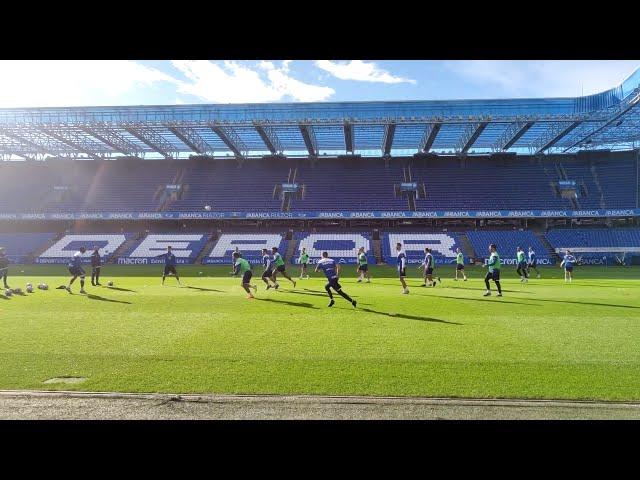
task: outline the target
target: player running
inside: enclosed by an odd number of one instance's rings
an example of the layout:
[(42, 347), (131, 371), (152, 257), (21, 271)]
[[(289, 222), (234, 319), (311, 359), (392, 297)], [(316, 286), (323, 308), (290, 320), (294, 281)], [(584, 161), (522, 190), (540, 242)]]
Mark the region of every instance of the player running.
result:
[[(273, 265), (269, 254), (267, 249), (262, 249), (262, 262), (264, 269), (261, 279), (265, 282), (266, 286), (266, 290), (267, 290), (273, 287), (269, 282), (273, 276)], [(274, 288), (278, 289), (279, 285), (274, 282)]]
[(80, 283), (81, 287), (80, 292), (82, 294), (86, 294), (86, 291), (84, 289), (85, 279), (86, 273), (82, 266), (82, 255), (86, 252), (86, 248), (83, 246), (81, 246), (78, 252), (74, 253), (72, 261), (68, 265), (68, 269), (72, 276), (67, 287), (63, 287), (71, 294), (71, 286), (78, 277), (80, 277)]
[(328, 307), (332, 307), (335, 302), (331, 290), (332, 288), (340, 295), (352, 304), (355, 309), (357, 302), (344, 292), (343, 293), (342, 288), (338, 281), (339, 279), (339, 272), (340, 266), (332, 259), (328, 258), (328, 252), (322, 252), (322, 258), (317, 263), (315, 270), (316, 273), (320, 269), (321, 269), (329, 282), (324, 286), (329, 296), (330, 300)]
[(371, 277), (368, 271), (368, 262), (364, 247), (360, 247), (358, 251), (358, 257), (357, 259), (358, 263), (357, 272), (359, 275), (357, 282), (360, 283), (366, 276), (367, 283), (371, 283), (370, 282)]
[(170, 275), (174, 275), (177, 281), (179, 286), (182, 286), (176, 268), (176, 263), (177, 263), (175, 255), (172, 252), (172, 247), (167, 245), (167, 253), (156, 256), (155, 258), (164, 258), (164, 267), (162, 279), (162, 285), (164, 285), (165, 280), (166, 276)]
[(467, 277), (465, 272), (464, 269), (464, 257), (459, 247), (456, 250), (456, 265), (455, 276), (454, 280), (457, 281), (458, 279), (458, 273), (461, 272), (463, 276), (464, 281), (467, 281)]
[(407, 260), (406, 253), (403, 251), (401, 242), (396, 244), (397, 260), (397, 268), (399, 276), (400, 281), (402, 285), (403, 289), (402, 294), (409, 294), (409, 290), (405, 281)]
[(101, 258), (98, 247), (97, 249), (96, 247), (91, 255), (91, 261), (92, 271), (91, 280), (92, 286), (101, 286), (99, 280), (101, 269)]
[(525, 283), (528, 282), (528, 277), (527, 264), (524, 251), (519, 245), (517, 248), (517, 272), (521, 279), (521, 283)]
[(307, 268), (309, 260), (309, 256), (306, 252), (306, 248), (304, 247), (303, 246), (300, 256), (298, 260), (298, 262), (301, 266), (300, 275), (299, 279), (309, 279), (309, 276), (307, 272)]
[[(425, 257), (422, 263), (418, 267), (418, 269), (422, 268), (424, 269), (423, 276), (423, 284), (420, 286), (427, 287), (425, 286), (435, 287), (437, 283), (433, 279), (433, 272), (435, 264), (431, 248), (425, 247)], [(436, 277), (439, 283), (441, 281), (440, 277)]]
[(501, 264), (499, 255), (497, 251), (497, 246), (494, 244), (490, 244), (489, 248), (490, 254), (490, 258), (487, 264), (488, 272), (485, 277), (484, 281), (486, 286), (486, 291), (483, 296), (490, 296), (491, 294), (489, 280), (493, 280), (496, 285), (498, 292), (497, 296), (500, 297), (502, 296), (500, 281), (500, 272)]
[(253, 289), (255, 293), (258, 287), (255, 285), (251, 285), (250, 281), (252, 277), (252, 268), (250, 264), (246, 259), (242, 258), (238, 252), (233, 252), (234, 266), (234, 275), (242, 274), (242, 281), (241, 285), (248, 294), (248, 299), (252, 299), (255, 298), (249, 289)]
[(572, 283), (572, 274), (574, 266), (576, 259), (569, 249), (566, 253), (563, 260), (560, 265), (560, 268), (564, 266), (565, 278), (565, 282)]
[(536, 255), (531, 246), (529, 246), (528, 251), (528, 267), (529, 271), (533, 268), (536, 272), (538, 280), (540, 277), (540, 273), (537, 268), (537, 260)]
[(5, 253), (5, 249), (2, 247), (0, 247), (0, 277), (2, 277), (5, 290), (10, 288), (7, 283), (8, 271), (9, 261)]
[(296, 287), (296, 283), (286, 272), (285, 263), (281, 256), (278, 252), (278, 247), (272, 247), (273, 259), (273, 264), (275, 265), (275, 269), (271, 278), (274, 284), (276, 284), (274, 288), (278, 289), (278, 285), (276, 280), (277, 276), (277, 273), (280, 273), (292, 283), (294, 288)]

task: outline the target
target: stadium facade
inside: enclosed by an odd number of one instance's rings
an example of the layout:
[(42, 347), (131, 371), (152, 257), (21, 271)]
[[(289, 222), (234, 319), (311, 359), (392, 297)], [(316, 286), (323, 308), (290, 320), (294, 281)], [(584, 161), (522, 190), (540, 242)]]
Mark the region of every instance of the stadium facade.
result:
[[(0, 109), (0, 206), (0, 243), (11, 245), (15, 261), (62, 263), (79, 242), (92, 242), (120, 264), (150, 263), (165, 241), (177, 246), (182, 263), (225, 263), (232, 245), (257, 247), (277, 243), (290, 260), (302, 243), (314, 251), (325, 247), (349, 262), (357, 245), (371, 248), (373, 262), (392, 262), (389, 244), (400, 235), (416, 247), (409, 260), (417, 259), (425, 245), (435, 245), (436, 260), (448, 263), (459, 246), (472, 258), (482, 256), (485, 238), (473, 232), (489, 230), (506, 245), (535, 244), (542, 261), (553, 261), (559, 248), (583, 248), (586, 259), (612, 260), (614, 255), (640, 253), (636, 228), (640, 223), (640, 75), (639, 69), (618, 86), (598, 94), (574, 98), (219, 105), (135, 106), (115, 107)], [(572, 236), (553, 232), (556, 227), (629, 227), (617, 241), (598, 230)]]

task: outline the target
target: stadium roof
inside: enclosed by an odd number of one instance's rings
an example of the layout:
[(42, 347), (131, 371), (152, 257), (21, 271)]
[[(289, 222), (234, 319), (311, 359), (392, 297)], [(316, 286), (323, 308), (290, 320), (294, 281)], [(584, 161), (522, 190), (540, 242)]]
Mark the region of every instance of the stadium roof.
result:
[(292, 157), (353, 154), (365, 156), (410, 155), (421, 152), (444, 154), (482, 154), (504, 152), (527, 154), (568, 153), (590, 149), (626, 150), (640, 147), (640, 68), (617, 87), (594, 95), (571, 98), (372, 102), (244, 104), (0, 109), (0, 158), (5, 160), (24, 159), (40, 160), (49, 157), (107, 159), (125, 156), (176, 159), (196, 155), (244, 158), (280, 154)]

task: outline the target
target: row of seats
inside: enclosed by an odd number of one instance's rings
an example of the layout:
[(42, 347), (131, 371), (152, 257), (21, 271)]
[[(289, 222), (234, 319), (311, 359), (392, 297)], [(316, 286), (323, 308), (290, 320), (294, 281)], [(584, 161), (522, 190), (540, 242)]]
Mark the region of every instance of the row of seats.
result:
[[(312, 167), (308, 161), (281, 161), (247, 160), (241, 166), (234, 160), (198, 161), (131, 160), (99, 161), (0, 162), (0, 212), (21, 213), (157, 211), (162, 208), (174, 211), (202, 211), (207, 204), (214, 211), (279, 211), (282, 200), (273, 197), (274, 186), (287, 181), (291, 168), (297, 168), (296, 182), (305, 186), (304, 197), (292, 199), (290, 211), (328, 211), (341, 210), (364, 211), (405, 211), (409, 209), (407, 197), (395, 197), (394, 186), (405, 180), (401, 158), (386, 163), (382, 158), (373, 159), (321, 159)], [(539, 160), (528, 157), (505, 160), (484, 157), (462, 160), (451, 158), (414, 160), (410, 168), (412, 181), (425, 185), (427, 197), (417, 199), (417, 210), (571, 209), (571, 202), (556, 195), (552, 184), (561, 179), (553, 159)], [(637, 192), (638, 165), (636, 158), (622, 152), (597, 161), (568, 157), (560, 162), (567, 176), (585, 187), (586, 195), (578, 198), (581, 208), (633, 208), (638, 205)], [(172, 200), (165, 192), (166, 184), (183, 185), (182, 195)]]
[(409, 263), (414, 263), (421, 262), (425, 256), (425, 248), (431, 248), (434, 259), (437, 263), (447, 263), (456, 257), (456, 249), (460, 247), (460, 242), (457, 233), (434, 233), (412, 232), (403, 232), (401, 233), (388, 233), (383, 235), (381, 244), (382, 250), (382, 256), (387, 264), (395, 264), (397, 257), (396, 243), (401, 243)]
[(473, 247), (477, 255), (481, 257), (489, 257), (489, 244), (495, 243), (502, 258), (515, 258), (517, 247), (521, 247), (527, 254), (529, 246), (531, 246), (538, 259), (546, 259), (550, 258), (550, 253), (545, 247), (535, 234), (530, 231), (468, 231), (466, 235)]
[(17, 233), (0, 233), (0, 246), (5, 248), (10, 261), (17, 263), (25, 261), (25, 259), (52, 242), (56, 235), (55, 233), (31, 233), (27, 234)]
[[(26, 233), (22, 234), (0, 234), (0, 246), (4, 247), (12, 261), (18, 262), (37, 251), (42, 250), (39, 259), (44, 263), (58, 259), (68, 259), (83, 245), (89, 250), (99, 248), (101, 255), (109, 257), (119, 250), (119, 258), (144, 258), (151, 259), (165, 252), (168, 245), (172, 245), (175, 256), (190, 263), (201, 254), (210, 238), (210, 234), (200, 233), (160, 234), (148, 234), (134, 241), (136, 234), (130, 233), (112, 234), (69, 234), (54, 242), (55, 233)], [(476, 256), (483, 258), (488, 256), (488, 245), (494, 242), (503, 258), (514, 258), (518, 245), (526, 251), (530, 245), (540, 259), (550, 258), (551, 254), (537, 236), (530, 231), (470, 231), (461, 233), (393, 232), (384, 232), (381, 237), (381, 251), (384, 262), (394, 263), (396, 256), (395, 244), (400, 242), (411, 263), (423, 259), (425, 247), (430, 247), (435, 258), (439, 263), (452, 261), (455, 257), (457, 248), (462, 246), (460, 236), (464, 233), (473, 247)], [(546, 238), (553, 248), (561, 251), (568, 248), (585, 254), (605, 252), (640, 252), (640, 228), (622, 229), (555, 229), (548, 232)], [(294, 237), (298, 245), (289, 261), (296, 263), (303, 247), (313, 260), (319, 259), (323, 251), (328, 251), (331, 256), (349, 263), (355, 263), (359, 248), (364, 247), (369, 263), (375, 263), (372, 236), (366, 232), (346, 232), (327, 233), (297, 232)], [(273, 233), (247, 233), (239, 234), (227, 233), (220, 236), (203, 259), (204, 263), (230, 263), (232, 253), (237, 246), (245, 258), (254, 263), (260, 263), (263, 248), (270, 250), (276, 245), (283, 256), (287, 253), (288, 243), (283, 234)]]

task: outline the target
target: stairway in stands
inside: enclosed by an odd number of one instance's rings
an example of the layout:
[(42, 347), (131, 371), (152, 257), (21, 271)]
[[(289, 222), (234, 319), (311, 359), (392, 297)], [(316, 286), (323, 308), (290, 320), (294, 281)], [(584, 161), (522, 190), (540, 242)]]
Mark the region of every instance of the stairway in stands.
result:
[(376, 262), (376, 264), (384, 264), (384, 262), (381, 249), (381, 240), (379, 239), (373, 239), (372, 242), (373, 247), (373, 251)]
[(458, 237), (460, 241), (460, 245), (462, 252), (467, 259), (472, 258), (479, 258), (475, 251), (468, 237), (463, 233), (459, 233)]
[[(156, 210), (158, 212), (167, 211), (172, 203), (171, 195), (166, 195), (165, 192), (165, 186), (161, 186), (156, 194), (156, 198), (163, 194), (165, 194), (165, 198), (159, 205)], [(177, 185), (182, 184), (186, 171), (186, 170), (183, 166), (177, 170), (176, 174), (172, 180), (172, 184)], [(183, 187), (184, 191), (180, 193), (183, 195), (188, 191), (189, 187), (188, 185)]]
[(286, 252), (284, 256), (284, 261), (288, 264), (294, 258), (298, 244), (298, 241), (294, 237), (291, 232), (287, 232), (286, 238), (288, 241), (288, 246)]
[(118, 258), (124, 253), (132, 249), (132, 247), (145, 237), (146, 233), (144, 232), (139, 232), (126, 241), (110, 255), (110, 259), (109, 263), (116, 263)]
[[(416, 211), (416, 201), (414, 192), (407, 193), (408, 205), (409, 211)], [(408, 183), (412, 182), (412, 177), (410, 165), (406, 167), (403, 167), (403, 172), (404, 182)]]
[[(568, 180), (568, 177), (564, 168), (564, 167), (561, 162), (557, 162), (555, 165), (558, 175), (561, 180)], [(571, 197), (570, 201), (574, 210), (577, 210), (581, 208), (580, 203), (577, 199)]]
[(197, 257), (194, 262), (195, 266), (201, 264), (203, 259), (207, 254), (211, 252), (218, 239), (217, 233), (212, 233), (208, 239), (205, 245), (202, 250)]
[(551, 258), (557, 263), (561, 262), (562, 260), (553, 247), (549, 242), (543, 232), (531, 231), (537, 237), (548, 252)]
[(594, 182), (597, 188), (598, 192), (600, 196), (599, 203), (599, 205), (601, 209), (605, 209), (606, 207), (605, 201), (604, 198), (604, 193), (600, 183), (598, 175), (596, 169), (595, 164), (592, 162), (590, 166), (590, 170), (594, 179)]
[(33, 252), (25, 257), (25, 263), (35, 263), (35, 259), (39, 257), (43, 253), (60, 240), (67, 234), (63, 232), (58, 234), (49, 242), (45, 245), (38, 249), (33, 251)]
[[(286, 212), (290, 211), (292, 202), (292, 196), (293, 196), (291, 192), (286, 192), (281, 196), (283, 196), (281, 206), (281, 211)], [(289, 173), (287, 180), (287, 183), (295, 183), (297, 175), (297, 169), (296, 167), (290, 168)]]

